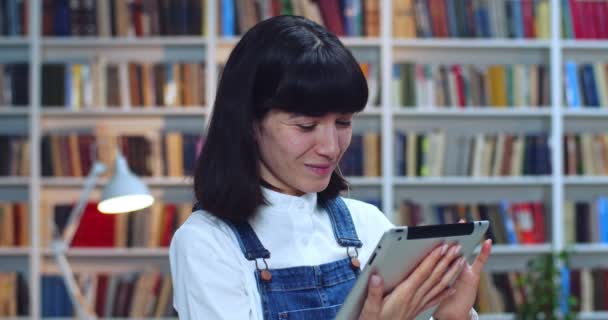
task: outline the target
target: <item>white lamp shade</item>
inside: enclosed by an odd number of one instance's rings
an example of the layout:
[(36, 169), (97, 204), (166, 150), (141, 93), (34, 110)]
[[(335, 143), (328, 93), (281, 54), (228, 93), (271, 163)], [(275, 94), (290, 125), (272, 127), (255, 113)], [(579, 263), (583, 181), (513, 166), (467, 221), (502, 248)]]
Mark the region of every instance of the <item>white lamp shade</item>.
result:
[(104, 189), (102, 195), (101, 200), (98, 205), (98, 210), (103, 213), (112, 214), (130, 212), (140, 210), (152, 205), (154, 201), (147, 186), (136, 176), (129, 170), (128, 165), (122, 154), (118, 152), (116, 157), (114, 173), (111, 179)]

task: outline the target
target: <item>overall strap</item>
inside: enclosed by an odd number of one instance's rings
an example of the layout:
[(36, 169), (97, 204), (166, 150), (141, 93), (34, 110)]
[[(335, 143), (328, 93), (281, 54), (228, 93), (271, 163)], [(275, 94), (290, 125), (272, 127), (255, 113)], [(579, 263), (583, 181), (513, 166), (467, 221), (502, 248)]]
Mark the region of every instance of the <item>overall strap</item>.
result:
[[(262, 244), (249, 223), (246, 222), (238, 223), (222, 219), (232, 230), (235, 234), (239, 243), (239, 245), (246, 259), (250, 260), (254, 260), (262, 258), (266, 259), (270, 258), (270, 253)], [(193, 211), (202, 210), (201, 206), (198, 203), (193, 206)]]
[(330, 218), (335, 237), (340, 246), (361, 248), (362, 244), (357, 235), (355, 227), (350, 213), (345, 203), (340, 196), (335, 198), (336, 199), (330, 200), (326, 203), (326, 209)]

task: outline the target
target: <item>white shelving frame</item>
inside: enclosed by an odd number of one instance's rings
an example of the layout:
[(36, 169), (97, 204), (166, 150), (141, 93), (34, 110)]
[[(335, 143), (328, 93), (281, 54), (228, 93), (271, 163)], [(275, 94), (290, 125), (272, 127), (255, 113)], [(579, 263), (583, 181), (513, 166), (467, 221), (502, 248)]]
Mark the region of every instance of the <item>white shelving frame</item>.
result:
[[(382, 161), (383, 175), (379, 177), (354, 177), (350, 179), (354, 189), (379, 190), (383, 210), (391, 219), (394, 213), (399, 188), (449, 188), (453, 189), (524, 188), (536, 187), (548, 190), (547, 200), (552, 208), (552, 238), (548, 244), (532, 246), (496, 246), (488, 267), (491, 271), (521, 269), (527, 260), (539, 254), (558, 251), (564, 248), (564, 231), (562, 205), (565, 198), (566, 187), (597, 187), (608, 186), (608, 177), (569, 177), (563, 175), (562, 145), (561, 141), (565, 121), (573, 119), (608, 119), (608, 110), (569, 110), (562, 107), (562, 65), (564, 51), (573, 52), (579, 50), (598, 52), (608, 51), (608, 41), (574, 40), (560, 40), (560, 0), (550, 0), (551, 14), (551, 37), (543, 40), (483, 39), (392, 39), (392, 0), (380, 0), (381, 4), (380, 36), (376, 38), (346, 38), (342, 41), (351, 48), (378, 49), (381, 87), (381, 100), (378, 108), (369, 108), (359, 115), (359, 119), (377, 121), (382, 137)], [(101, 38), (84, 37), (76, 38), (42, 37), (40, 32), (41, 16), (41, 0), (29, 0), (29, 36), (13, 38), (0, 38), (0, 61), (14, 59), (21, 52), (26, 53), (30, 66), (30, 108), (15, 108), (0, 105), (0, 119), (20, 117), (27, 118), (31, 160), (29, 177), (0, 177), (0, 188), (19, 188), (28, 190), (31, 216), (31, 248), (0, 248), (0, 267), (4, 261), (26, 263), (30, 289), (30, 318), (39, 319), (41, 314), (40, 287), (40, 273), (48, 269), (49, 250), (40, 246), (40, 204), (41, 191), (65, 188), (78, 190), (84, 179), (72, 178), (42, 178), (39, 161), (42, 121), (57, 119), (100, 118), (104, 119), (129, 118), (199, 117), (205, 121), (209, 120), (217, 86), (218, 52), (234, 45), (238, 39), (216, 36), (218, 0), (208, 0), (206, 18), (208, 37)], [(41, 108), (40, 67), (48, 54), (85, 50), (115, 53), (144, 50), (157, 53), (167, 48), (191, 50), (199, 48), (203, 51), (207, 62), (206, 85), (207, 108), (181, 109), (96, 109), (73, 112), (59, 109)], [(457, 121), (464, 119), (503, 119), (512, 121), (538, 119), (550, 123), (550, 141), (553, 172), (550, 176), (530, 177), (489, 177), (485, 178), (459, 177), (408, 178), (394, 176), (393, 153), (395, 122), (400, 119), (419, 119), (446, 119)], [(432, 51), (477, 52), (481, 55), (488, 51), (539, 52), (548, 56), (551, 72), (551, 108), (541, 109), (533, 107), (502, 110), (488, 108), (454, 109), (408, 109), (395, 107), (392, 102), (392, 64), (398, 60), (396, 51), (408, 49)], [(93, 259), (128, 264), (130, 258), (140, 262), (166, 263), (167, 249), (73, 249), (68, 256), (77, 263)], [(582, 266), (608, 266), (608, 247), (603, 244), (575, 245), (573, 255)], [(151, 178), (146, 180), (153, 188), (190, 187), (190, 179), (159, 179)], [(595, 312), (581, 314), (581, 319), (608, 319), (607, 313)], [(512, 314), (482, 315), (483, 319), (512, 319)], [(512, 63), (516, 61), (497, 61), (496, 63)]]

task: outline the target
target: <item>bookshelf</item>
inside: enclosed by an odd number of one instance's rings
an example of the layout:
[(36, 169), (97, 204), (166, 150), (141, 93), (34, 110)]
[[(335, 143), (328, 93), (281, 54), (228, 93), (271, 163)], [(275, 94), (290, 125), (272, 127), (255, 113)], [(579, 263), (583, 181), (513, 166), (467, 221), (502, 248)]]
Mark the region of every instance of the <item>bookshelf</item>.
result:
[[(392, 0), (378, 0), (380, 4), (380, 35), (373, 37), (342, 37), (343, 42), (353, 50), (355, 56), (374, 61), (379, 71), (378, 104), (370, 106), (355, 120), (355, 132), (375, 131), (381, 134), (381, 159), (382, 175), (378, 177), (351, 177), (350, 196), (361, 199), (378, 199), (388, 218), (395, 219), (397, 205), (404, 199), (415, 199), (423, 203), (431, 203), (439, 199), (450, 202), (502, 201), (544, 201), (550, 217), (547, 221), (550, 238), (547, 243), (530, 245), (496, 245), (486, 269), (498, 272), (522, 270), (529, 259), (544, 253), (565, 249), (563, 203), (565, 199), (602, 194), (608, 184), (607, 176), (568, 176), (564, 174), (562, 136), (568, 128), (602, 127), (608, 115), (605, 109), (569, 109), (562, 106), (563, 63), (567, 59), (585, 62), (604, 61), (608, 45), (607, 41), (562, 39), (560, 35), (561, 11), (560, 0), (547, 0), (551, 9), (549, 35), (546, 39), (436, 38), (405, 39), (393, 37), (393, 21)], [(185, 123), (188, 128), (202, 127), (210, 114), (220, 66), (239, 38), (219, 36), (217, 18), (219, 1), (207, 0), (204, 20), (207, 36), (94, 37), (90, 36), (57, 37), (41, 35), (42, 13), (42, 0), (28, 0), (28, 35), (22, 36), (0, 37), (0, 63), (29, 62), (29, 108), (0, 105), (0, 127), (4, 133), (24, 132), (29, 138), (30, 174), (25, 177), (0, 177), (0, 201), (27, 201), (30, 206), (30, 220), (31, 246), (20, 248), (0, 248), (0, 271), (20, 270), (27, 275), (30, 292), (29, 318), (41, 318), (41, 275), (56, 272), (50, 251), (40, 245), (41, 199), (50, 195), (62, 194), (76, 198), (84, 179), (76, 177), (47, 177), (42, 175), (39, 159), (41, 154), (41, 139), (46, 131), (76, 125), (92, 126), (104, 121), (127, 125), (133, 123), (150, 130), (176, 128)], [(44, 62), (86, 61), (100, 55), (112, 61), (201, 61), (205, 62), (205, 104), (187, 108), (150, 106), (150, 108), (97, 106), (78, 110), (42, 107), (41, 69)], [(407, 177), (395, 175), (395, 132), (415, 128), (422, 130), (439, 126), (460, 133), (490, 132), (496, 129), (515, 132), (540, 131), (548, 133), (552, 171), (550, 175), (471, 177), (467, 176)], [(402, 62), (459, 64), (526, 63), (544, 63), (551, 69), (549, 80), (549, 104), (542, 106), (523, 106), (515, 108), (492, 108), (483, 105), (464, 108), (409, 108), (394, 105), (393, 64)], [(70, 250), (69, 257), (76, 270), (109, 268), (118, 272), (135, 269), (145, 265), (155, 265), (168, 272), (167, 250), (162, 248), (77, 249)], [(188, 202), (191, 179), (176, 177), (146, 177), (145, 181), (162, 197), (176, 197)], [(607, 245), (592, 243), (572, 246), (572, 257), (579, 267), (608, 267)], [(580, 319), (606, 319), (606, 312), (585, 312), (580, 314)], [(509, 314), (483, 314), (482, 319), (513, 319)]]

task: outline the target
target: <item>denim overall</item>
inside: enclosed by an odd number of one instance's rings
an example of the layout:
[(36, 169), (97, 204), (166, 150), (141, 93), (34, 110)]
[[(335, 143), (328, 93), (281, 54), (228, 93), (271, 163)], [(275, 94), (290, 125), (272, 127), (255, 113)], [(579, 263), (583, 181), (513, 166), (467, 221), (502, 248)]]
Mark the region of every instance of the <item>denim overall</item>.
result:
[[(336, 240), (340, 246), (345, 247), (345, 254), (346, 258), (336, 261), (316, 266), (302, 266), (279, 269), (267, 269), (266, 259), (270, 258), (270, 252), (264, 248), (251, 226), (247, 223), (236, 224), (227, 222), (236, 235), (240, 246), (246, 259), (255, 261), (256, 267), (255, 275), (259, 293), (261, 298), (265, 320), (333, 319), (355, 282), (356, 278), (360, 271), (358, 265), (352, 266), (351, 259), (356, 257), (357, 248), (361, 248), (362, 244), (358, 237), (350, 213), (343, 200), (338, 197), (327, 202), (326, 210), (330, 218)], [(269, 271), (271, 278), (265, 279)], [(348, 248), (354, 246), (354, 251)], [(258, 259), (263, 260), (259, 264)]]

